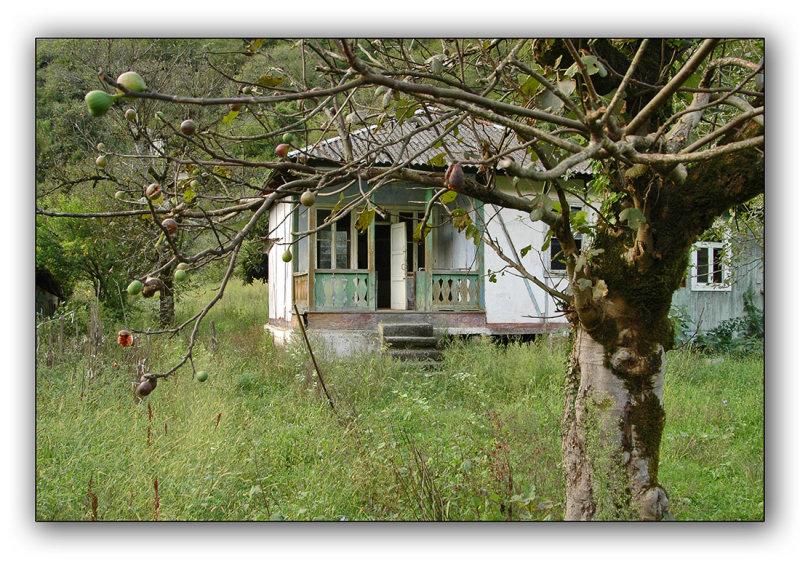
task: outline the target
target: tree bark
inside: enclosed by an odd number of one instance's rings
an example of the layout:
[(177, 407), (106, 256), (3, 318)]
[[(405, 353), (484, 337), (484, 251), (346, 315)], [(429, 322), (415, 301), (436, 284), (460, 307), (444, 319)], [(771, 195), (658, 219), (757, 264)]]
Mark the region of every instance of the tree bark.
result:
[(631, 347), (618, 347), (612, 353), (578, 326), (567, 372), (566, 400), (562, 420), (562, 458), (566, 476), (566, 520), (596, 520), (621, 519), (661, 520), (668, 506), (667, 493), (658, 484), (659, 447), (664, 426), (663, 385), (665, 354), (663, 346), (655, 346), (649, 354), (639, 354)]
[(174, 295), (172, 274), (164, 272), (161, 277), (165, 287), (159, 293), (159, 314), (158, 314), (160, 326), (163, 328), (171, 327), (174, 321), (175, 312), (174, 309)]

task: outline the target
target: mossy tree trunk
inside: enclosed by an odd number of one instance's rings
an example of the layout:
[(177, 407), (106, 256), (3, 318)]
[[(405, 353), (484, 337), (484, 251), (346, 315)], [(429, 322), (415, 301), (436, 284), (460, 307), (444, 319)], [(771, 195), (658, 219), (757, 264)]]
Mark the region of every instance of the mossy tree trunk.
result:
[(574, 293), (570, 317), (576, 332), (567, 378), (566, 403), (562, 420), (562, 457), (565, 468), (567, 492), (566, 518), (573, 520), (612, 518), (654, 520), (662, 519), (668, 507), (667, 495), (658, 482), (659, 449), (665, 421), (663, 398), (665, 351), (671, 348), (674, 335), (668, 316), (673, 294), (685, 275), (691, 246), (716, 217), (732, 206), (764, 191), (764, 155), (756, 149), (695, 166), (680, 183), (652, 174), (629, 180), (635, 196), (647, 196), (635, 205), (646, 217), (637, 230), (623, 236), (611, 228), (596, 235), (592, 247), (603, 250), (592, 261), (590, 269), (583, 269), (583, 275), (606, 285), (603, 295), (582, 294), (573, 272), (571, 276)]
[(579, 328), (571, 356), (562, 427), (562, 455), (566, 476), (566, 520), (636, 519), (647, 520), (662, 520), (668, 504), (667, 495), (658, 482), (659, 448), (665, 417), (663, 408), (664, 346), (655, 346), (649, 355), (641, 355), (623, 347), (610, 356), (605, 347)]

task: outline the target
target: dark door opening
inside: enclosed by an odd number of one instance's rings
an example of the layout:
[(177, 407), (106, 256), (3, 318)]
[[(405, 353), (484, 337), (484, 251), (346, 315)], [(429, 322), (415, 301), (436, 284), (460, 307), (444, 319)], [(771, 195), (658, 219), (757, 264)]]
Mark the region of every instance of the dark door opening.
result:
[(382, 309), (387, 309), (391, 308), (391, 260), (390, 249), (391, 245), (390, 228), (390, 224), (383, 224), (375, 223), (375, 268), (377, 284), (377, 308)]

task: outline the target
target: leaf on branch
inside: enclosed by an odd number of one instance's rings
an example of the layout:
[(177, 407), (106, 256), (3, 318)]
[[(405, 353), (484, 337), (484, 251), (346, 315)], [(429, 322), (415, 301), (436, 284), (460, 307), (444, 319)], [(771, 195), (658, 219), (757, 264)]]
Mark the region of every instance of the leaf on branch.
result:
[(520, 90), (522, 94), (526, 97), (530, 98), (534, 96), (541, 85), (534, 77), (530, 76), (520, 85)]
[(446, 204), (452, 202), (456, 199), (458, 195), (457, 192), (450, 190), (452, 191), (445, 192), (440, 198), (440, 200), (442, 204)]
[(415, 243), (420, 241), (426, 237), (431, 232), (432, 226), (426, 223), (420, 222), (415, 228), (413, 233), (412, 238)]
[(532, 245), (529, 245), (521, 249), (520, 254), (521, 252), (521, 256), (523, 259), (532, 248)]
[(403, 100), (395, 102), (395, 117), (398, 122), (398, 125), (402, 125), (407, 119), (413, 116), (420, 107), (419, 103), (413, 101)]
[(284, 77), (267, 75), (263, 75), (259, 77), (258, 82), (259, 85), (269, 88), (274, 88), (281, 84), (285, 79)]
[(638, 230), (640, 224), (646, 222), (646, 219), (643, 213), (637, 208), (624, 208), (619, 215), (619, 220), (622, 222), (627, 222), (630, 228), (634, 230)]
[(357, 219), (355, 225), (356, 229), (362, 234), (366, 232), (373, 221), (375, 217), (375, 209), (365, 208), (361, 213)]
[(582, 291), (592, 286), (592, 283), (590, 279), (583, 278), (579, 278), (577, 282), (578, 288)]
[(606, 296), (608, 292), (607, 286), (604, 280), (601, 279), (595, 284), (592, 290), (593, 298), (594, 300), (598, 300), (601, 298)]
[(590, 76), (597, 74), (601, 77), (605, 77), (607, 74), (607, 72), (603, 65), (599, 62), (595, 56), (591, 55), (587, 55), (580, 58)]
[(235, 119), (238, 115), (240, 111), (231, 110), (222, 118), (221, 123), (226, 123), (230, 122)]
[(552, 229), (547, 232), (541, 251), (546, 251), (549, 249), (551, 240), (554, 234), (553, 233)]
[(443, 167), (447, 164), (447, 160), (446, 153), (443, 152), (436, 155), (428, 160), (428, 164), (435, 167)]
[(531, 221), (538, 221), (544, 218), (545, 214), (553, 210), (554, 204), (553, 200), (548, 195), (544, 193), (534, 198), (533, 203), (533, 208), (530, 213), (530, 217)]
[(458, 208), (452, 211), (452, 220), (455, 228), (460, 232), (467, 228), (472, 224), (472, 220), (466, 210)]
[(481, 244), (481, 235), (480, 231), (477, 226), (471, 223), (470, 219), (470, 224), (466, 227), (465, 236), (466, 238), (471, 239), (476, 247)]
[(183, 197), (186, 203), (191, 203), (196, 197), (196, 192), (190, 188), (187, 188), (184, 192)]

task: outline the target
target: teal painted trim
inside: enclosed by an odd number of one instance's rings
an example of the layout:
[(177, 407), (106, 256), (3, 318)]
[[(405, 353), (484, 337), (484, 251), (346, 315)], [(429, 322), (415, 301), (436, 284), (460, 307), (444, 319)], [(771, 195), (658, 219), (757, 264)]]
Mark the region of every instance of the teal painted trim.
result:
[[(433, 282), (432, 274), (433, 260), (433, 236), (435, 229), (433, 229), (425, 236), (425, 285), (423, 289), (425, 295), (423, 305), (418, 304), (418, 309), (425, 311), (430, 311), (432, 302), (431, 293)], [(428, 188), (425, 195), (427, 203), (431, 201), (433, 197), (433, 188)]]
[(314, 302), (316, 310), (370, 310), (372, 301), (371, 296), (372, 285), (368, 270), (348, 270), (322, 271), (318, 270), (315, 274), (314, 287)]
[(480, 288), (479, 284), (481, 275), (475, 272), (455, 271), (437, 271), (431, 275), (432, 285), (430, 292), (427, 296), (431, 306), (431, 310), (480, 310)]

